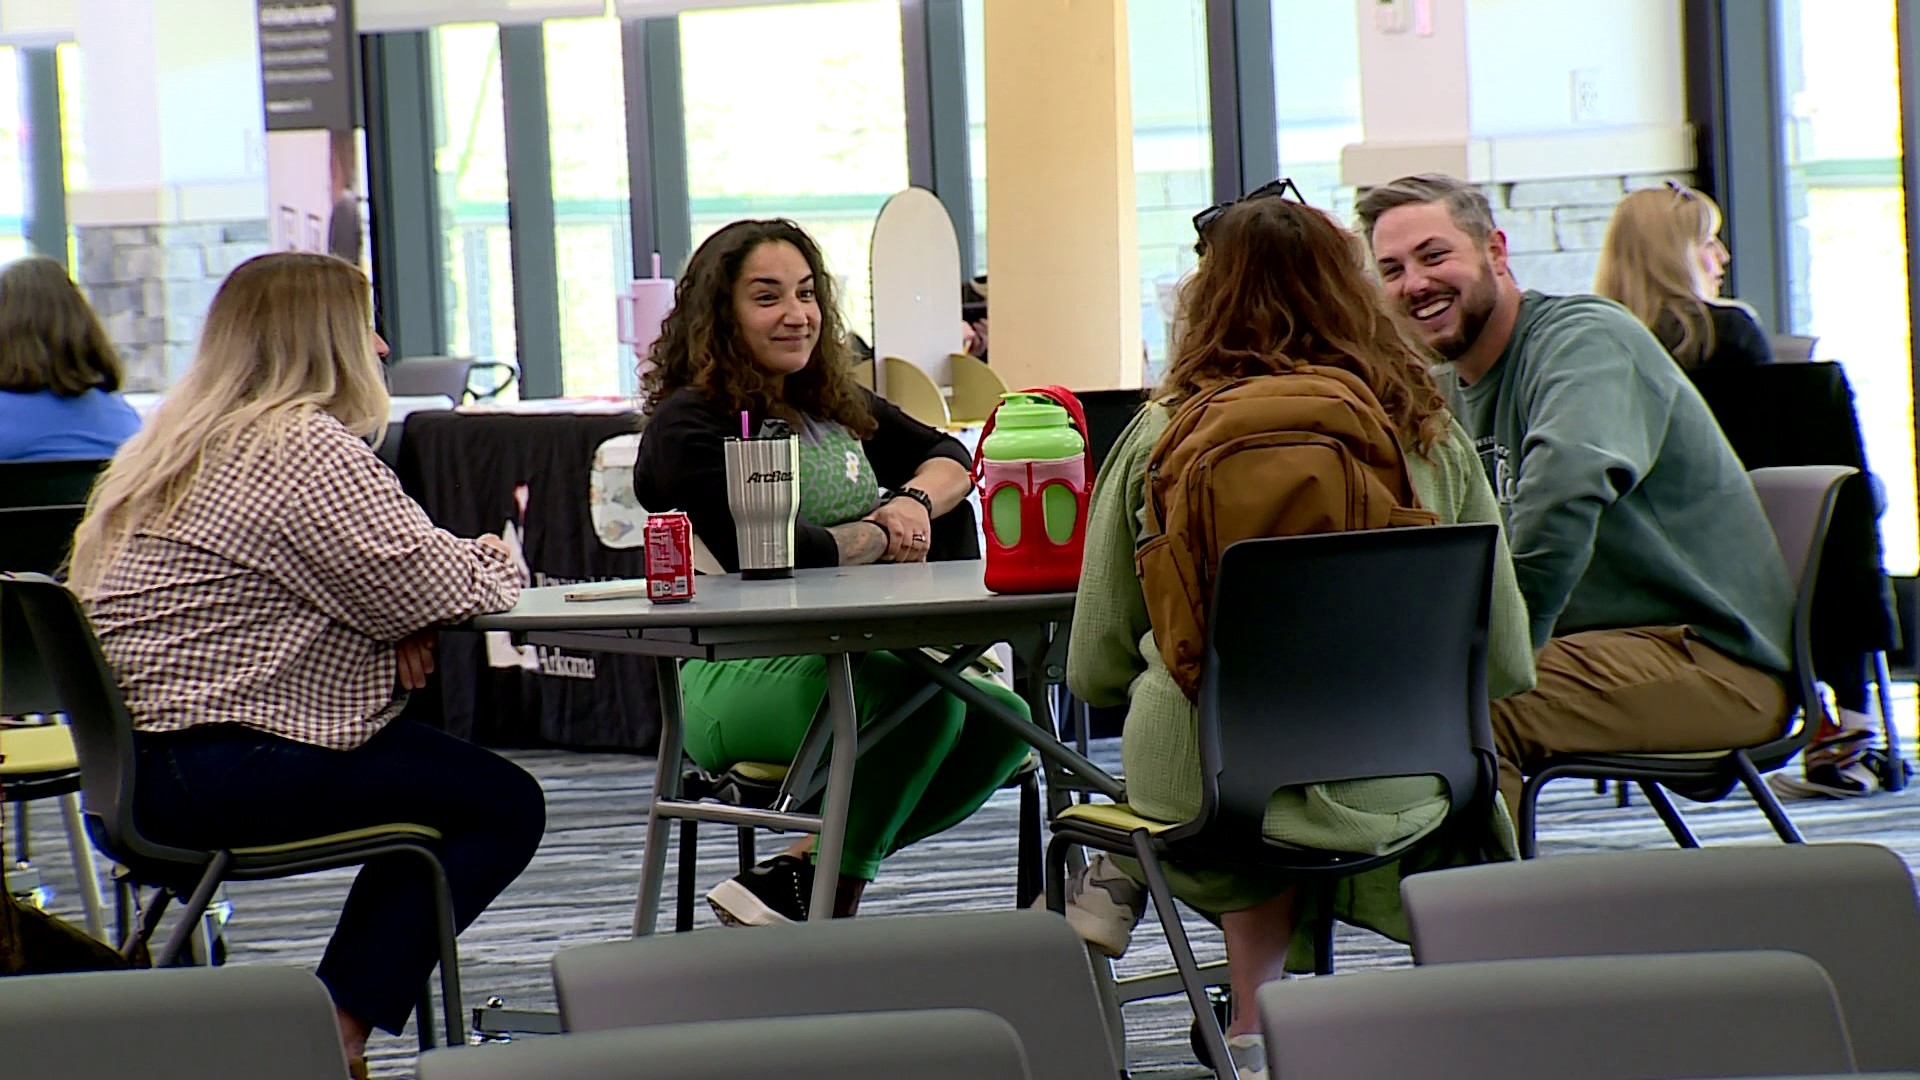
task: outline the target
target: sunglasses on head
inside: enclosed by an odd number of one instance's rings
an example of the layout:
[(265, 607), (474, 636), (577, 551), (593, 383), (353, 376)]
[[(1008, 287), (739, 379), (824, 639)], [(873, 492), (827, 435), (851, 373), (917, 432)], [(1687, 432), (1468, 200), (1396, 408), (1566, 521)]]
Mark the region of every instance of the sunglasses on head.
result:
[(1204, 251), (1206, 231), (1229, 209), (1238, 203), (1265, 197), (1291, 197), (1293, 201), (1305, 205), (1306, 201), (1297, 186), (1290, 177), (1283, 177), (1269, 182), (1234, 200), (1218, 203), (1194, 215), (1191, 222), (1199, 238), (1196, 247), (1196, 251)]

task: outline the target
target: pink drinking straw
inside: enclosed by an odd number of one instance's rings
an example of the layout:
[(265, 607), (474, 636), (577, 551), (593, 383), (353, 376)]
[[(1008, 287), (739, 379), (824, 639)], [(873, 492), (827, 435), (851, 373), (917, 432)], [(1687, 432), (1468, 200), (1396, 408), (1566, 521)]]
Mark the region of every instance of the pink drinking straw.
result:
[(750, 439), (749, 415), (747, 410), (742, 410), (740, 414), (740, 421), (741, 439), (745, 441)]

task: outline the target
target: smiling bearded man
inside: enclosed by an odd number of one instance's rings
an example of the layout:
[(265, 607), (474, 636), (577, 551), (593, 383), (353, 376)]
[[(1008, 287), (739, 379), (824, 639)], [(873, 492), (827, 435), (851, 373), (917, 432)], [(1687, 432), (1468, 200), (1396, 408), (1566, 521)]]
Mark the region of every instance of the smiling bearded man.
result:
[(1519, 288), (1509, 268), (1507, 245), (1480, 190), (1452, 177), (1422, 174), (1366, 191), (1357, 212), (1385, 289), (1412, 321), (1425, 343), (1446, 361), (1435, 374), (1476, 445), (1505, 512), (1517, 575), (1529, 609), (1538, 670), (1537, 689), (1492, 702), (1502, 795), (1517, 808), (1524, 775), (1554, 753), (1703, 751), (1756, 745), (1781, 732), (1788, 713), (1785, 688), (1792, 592), (1783, 560), (1751, 483), (1699, 394), (1657, 340), (1624, 307), (1594, 296), (1552, 297)]

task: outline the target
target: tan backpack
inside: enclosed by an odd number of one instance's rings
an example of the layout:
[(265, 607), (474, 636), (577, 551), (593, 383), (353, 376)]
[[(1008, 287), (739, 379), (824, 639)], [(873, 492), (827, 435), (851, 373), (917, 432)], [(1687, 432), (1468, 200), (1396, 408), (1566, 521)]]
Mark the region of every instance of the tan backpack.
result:
[(1135, 557), (1155, 638), (1168, 670), (1190, 698), (1197, 696), (1205, 648), (1207, 621), (1219, 558), (1229, 545), (1245, 539), (1439, 523), (1435, 513), (1420, 508), (1397, 436), (1378, 399), (1358, 377), (1338, 368), (1307, 365), (1291, 373), (1243, 379), (1209, 390), (1181, 404), (1154, 448), (1146, 471), (1145, 539)]

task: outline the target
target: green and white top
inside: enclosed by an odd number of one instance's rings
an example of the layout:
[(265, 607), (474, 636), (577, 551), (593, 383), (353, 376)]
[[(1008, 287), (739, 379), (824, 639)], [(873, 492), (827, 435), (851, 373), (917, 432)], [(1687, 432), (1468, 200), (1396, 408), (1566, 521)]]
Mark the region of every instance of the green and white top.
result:
[(881, 489), (862, 443), (840, 424), (808, 417), (799, 433), (800, 495), (799, 516), (816, 525), (830, 527), (863, 518), (879, 505)]

